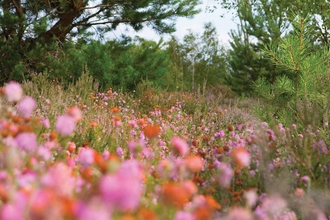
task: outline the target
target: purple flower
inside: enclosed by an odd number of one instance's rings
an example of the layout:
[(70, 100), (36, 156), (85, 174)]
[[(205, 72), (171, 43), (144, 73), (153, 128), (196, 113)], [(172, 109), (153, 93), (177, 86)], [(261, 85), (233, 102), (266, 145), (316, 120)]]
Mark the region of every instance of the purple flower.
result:
[(225, 136), (225, 131), (223, 130), (219, 131), (221, 132), (216, 132), (214, 136), (218, 138), (221, 138)]
[(18, 134), (15, 138), (16, 143), (18, 147), (29, 152), (32, 152), (36, 150), (37, 146), (37, 138), (35, 134), (33, 133), (23, 132), (25, 133), (22, 133)]
[(74, 129), (75, 129), (76, 125), (74, 118), (68, 115), (60, 115), (62, 116), (58, 116), (55, 126), (57, 132), (63, 136), (68, 136), (73, 133)]
[(23, 94), (23, 90), (18, 82), (10, 81), (4, 88), (6, 97), (9, 102), (17, 102), (22, 98)]
[(27, 95), (24, 99), (19, 102), (17, 106), (17, 111), (18, 109), (19, 114), (25, 117), (30, 117), (33, 111), (36, 107), (36, 102), (32, 97), (28, 96)]

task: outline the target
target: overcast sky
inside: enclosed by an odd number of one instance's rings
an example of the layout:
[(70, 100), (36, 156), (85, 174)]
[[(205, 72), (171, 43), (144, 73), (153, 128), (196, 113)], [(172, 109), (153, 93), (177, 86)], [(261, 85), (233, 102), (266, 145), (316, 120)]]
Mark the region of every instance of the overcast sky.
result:
[[(217, 4), (212, 0), (203, 0), (203, 4), (199, 6), (202, 10), (200, 14), (196, 15), (193, 19), (181, 18), (178, 19), (176, 25), (176, 31), (174, 35), (181, 39), (187, 34), (189, 29), (197, 33), (201, 33), (204, 31), (203, 27), (204, 23), (208, 22), (212, 22), (215, 27), (217, 28), (217, 32), (222, 43), (227, 45), (230, 38), (228, 34), (231, 29), (237, 29), (237, 21), (233, 21), (231, 13), (228, 13), (224, 10), (220, 9), (220, 5), (213, 13), (206, 12), (207, 6), (212, 7)], [(160, 38), (160, 36), (152, 30), (148, 28), (145, 28), (141, 31), (136, 33), (135, 31), (130, 28), (128, 28), (124, 25), (120, 25), (117, 30), (109, 34), (109, 38), (119, 38), (121, 34), (127, 34), (131, 36), (137, 35), (143, 38), (158, 41)], [(169, 39), (169, 35), (164, 35), (163, 38), (165, 39)], [(219, 16), (224, 14), (224, 17)]]

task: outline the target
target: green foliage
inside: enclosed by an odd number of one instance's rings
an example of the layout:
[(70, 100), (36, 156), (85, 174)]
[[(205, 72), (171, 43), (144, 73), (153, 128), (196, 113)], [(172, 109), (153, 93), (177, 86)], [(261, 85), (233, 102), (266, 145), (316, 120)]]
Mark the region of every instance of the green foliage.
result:
[(205, 85), (206, 87), (215, 86), (219, 84), (223, 84), (224, 78), (228, 71), (228, 66), (227, 62), (228, 56), (226, 49), (219, 43), (215, 27), (210, 23), (206, 23), (204, 26), (204, 32), (200, 35), (191, 31), (186, 35), (184, 37), (183, 42), (179, 42), (176, 38), (172, 37), (171, 41), (167, 44), (169, 45), (168, 49), (172, 63), (173, 61), (173, 70), (172, 77), (177, 89), (180, 88), (183, 92), (189, 89), (195, 93), (201, 87)]
[[(108, 32), (116, 29), (119, 24), (124, 24), (132, 27), (136, 30), (140, 30), (145, 26), (149, 26), (159, 33), (170, 33), (174, 31), (174, 22), (177, 17), (190, 17), (200, 12), (196, 8), (199, 0), (173, 0), (157, 1), (153, 0), (133, 1), (119, 1), (114, 4), (112, 0), (105, 0), (100, 3), (93, 1), (86, 0), (80, 1), (16, 1), (0, 0), (0, 55), (1, 59), (0, 64), (0, 85), (10, 80), (22, 81), (29, 78), (29, 75), (34, 72), (44, 72), (52, 61), (55, 65), (56, 61), (48, 60), (53, 58), (58, 59), (58, 55), (65, 59), (58, 62), (63, 62), (62, 66), (57, 64), (60, 68), (56, 70), (51, 70), (51, 75), (55, 78), (59, 76), (64, 79), (69, 78), (70, 75), (78, 77), (82, 71), (85, 64), (80, 52), (70, 51), (73, 41), (86, 43), (98, 36), (102, 37)], [(109, 68), (108, 66), (102, 67), (99, 64), (106, 60), (104, 56), (109, 56), (101, 51), (93, 51), (97, 52), (94, 57), (102, 58), (96, 62), (92, 60), (91, 68), (95, 68), (95, 72), (100, 68)], [(101, 75), (97, 78), (104, 78), (103, 74), (106, 70), (101, 70)], [(134, 71), (128, 69), (126, 74), (131, 75)], [(69, 65), (74, 65), (78, 68), (74, 70)], [(63, 70), (63, 64), (66, 68), (69, 72)]]
[(286, 70), (292, 74), (277, 77), (273, 84), (268, 83), (264, 78), (260, 78), (254, 85), (256, 92), (269, 101), (273, 103), (275, 107), (274, 112), (283, 116), (285, 116), (281, 119), (288, 119), (291, 123), (297, 120), (305, 127), (311, 125), (320, 126), (323, 120), (328, 121), (327, 114), (329, 106), (328, 99), (329, 95), (328, 74), (328, 60), (329, 52), (327, 48), (322, 48), (310, 41), (310, 35), (309, 31), (312, 24), (309, 22), (309, 18), (302, 18), (297, 15), (294, 25), (295, 29), (286, 37), (280, 42), (278, 47), (270, 44), (265, 50), (268, 57), (278, 68)]

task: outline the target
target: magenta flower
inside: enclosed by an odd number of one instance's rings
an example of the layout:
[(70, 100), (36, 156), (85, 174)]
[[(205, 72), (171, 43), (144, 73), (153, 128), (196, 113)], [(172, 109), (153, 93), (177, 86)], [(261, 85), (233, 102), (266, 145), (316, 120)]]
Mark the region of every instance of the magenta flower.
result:
[(10, 81), (4, 88), (6, 97), (9, 102), (17, 102), (22, 98), (23, 94), (23, 90), (18, 82)]
[(123, 211), (132, 210), (136, 209), (139, 205), (141, 197), (143, 192), (141, 175), (142, 173), (138, 162), (134, 160), (124, 162), (116, 174), (109, 175), (103, 176), (100, 182), (99, 186), (101, 195), (103, 199), (110, 209), (118, 209)]
[(37, 146), (37, 138), (35, 134), (33, 133), (26, 132), (18, 134), (15, 138), (16, 143), (18, 147), (29, 152), (32, 152), (36, 150)]
[(58, 116), (55, 126), (57, 132), (63, 136), (68, 136), (72, 134), (75, 129), (76, 125), (74, 118), (68, 115), (60, 115), (62, 116)]
[(81, 148), (81, 150), (79, 152), (79, 159), (78, 159), (81, 165), (86, 168), (87, 167), (93, 164), (94, 162), (94, 150), (90, 148)]
[(188, 143), (185, 140), (178, 137), (173, 137), (172, 139), (172, 143), (173, 149), (175, 153), (182, 156), (186, 155), (189, 151)]
[(4, 220), (23, 220), (22, 210), (19, 210), (18, 208), (11, 204), (4, 204), (1, 210), (1, 219)]
[(30, 117), (33, 111), (36, 107), (37, 106), (36, 102), (32, 97), (28, 96), (27, 95), (24, 99), (19, 102), (17, 106), (17, 111), (18, 109), (19, 114), (25, 117)]

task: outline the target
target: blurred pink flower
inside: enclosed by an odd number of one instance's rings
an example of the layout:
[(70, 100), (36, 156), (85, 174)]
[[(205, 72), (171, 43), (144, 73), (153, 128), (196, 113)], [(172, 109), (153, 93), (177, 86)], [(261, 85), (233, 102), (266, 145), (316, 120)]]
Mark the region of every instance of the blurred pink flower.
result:
[(1, 220), (23, 220), (23, 218), (22, 211), (24, 210), (19, 210), (17, 207), (12, 204), (4, 204), (1, 209)]
[(269, 214), (272, 215), (280, 214), (287, 206), (287, 202), (281, 197), (277, 195), (273, 195), (263, 199), (262, 202), (261, 207), (264, 212)]
[(257, 191), (256, 189), (252, 189), (244, 191), (243, 197), (245, 198), (246, 202), (249, 206), (250, 207), (251, 207), (255, 206), (258, 200), (258, 196)]
[(78, 159), (81, 165), (85, 168), (93, 164), (94, 162), (94, 150), (90, 148), (80, 148), (81, 150), (79, 152), (79, 157)]
[(178, 137), (173, 137), (172, 139), (172, 143), (173, 149), (175, 153), (181, 156), (185, 156), (189, 151), (188, 143), (185, 140)]
[(78, 214), (78, 220), (111, 220), (112, 218), (109, 211), (104, 205), (101, 201), (96, 201), (96, 199), (94, 199), (86, 206), (84, 205), (80, 210)]
[(62, 116), (58, 116), (57, 119), (55, 126), (57, 132), (63, 136), (68, 136), (72, 134), (75, 129), (76, 125), (74, 118), (68, 115), (60, 115)]
[(235, 207), (231, 209), (230, 210), (228, 214), (228, 220), (253, 220), (254, 218), (250, 210), (247, 209), (242, 207)]
[(23, 89), (22, 89), (20, 84), (16, 82), (12, 81), (7, 84), (6, 84), (4, 88), (6, 97), (9, 102), (17, 102), (22, 98), (23, 94)]
[(118, 209), (123, 211), (132, 210), (136, 209), (139, 205), (140, 201), (143, 191), (141, 173), (142, 172), (139, 167), (137, 161), (133, 160), (124, 162), (116, 174), (108, 175), (103, 176), (100, 182), (99, 188), (103, 199), (110, 209)]
[(35, 100), (31, 97), (29, 96), (27, 96), (19, 102), (17, 106), (17, 111), (18, 109), (19, 114), (25, 117), (30, 117), (34, 109), (36, 108), (37, 104)]
[(83, 113), (82, 115), (82, 111), (78, 108), (80, 107), (75, 106), (70, 108), (69, 108), (67, 112), (67, 114), (71, 116), (72, 118), (73, 116), (74, 121), (77, 122), (82, 119)]
[(32, 152), (36, 150), (37, 146), (37, 139), (36, 134), (27, 132), (23, 132), (25, 133), (21, 133), (16, 136), (15, 139), (17, 146), (24, 150), (29, 151), (27, 152)]
[(42, 121), (42, 123), (45, 128), (50, 128), (50, 122), (48, 118), (44, 118), (40, 120)]
[(195, 216), (192, 214), (188, 212), (182, 211), (178, 211), (175, 216), (174, 219), (175, 220), (195, 220)]
[(58, 195), (63, 196), (70, 196), (73, 194), (75, 187), (75, 178), (73, 177), (71, 168), (65, 164), (61, 162), (62, 163), (57, 163), (50, 167), (48, 173), (47, 173), (42, 177), (41, 181), (42, 185), (51, 188), (55, 191), (56, 191)]
[(227, 164), (223, 163), (219, 165), (218, 170), (220, 171), (218, 179), (219, 181), (220, 186), (225, 188), (225, 187), (229, 186), (230, 183), (234, 173), (230, 166)]

